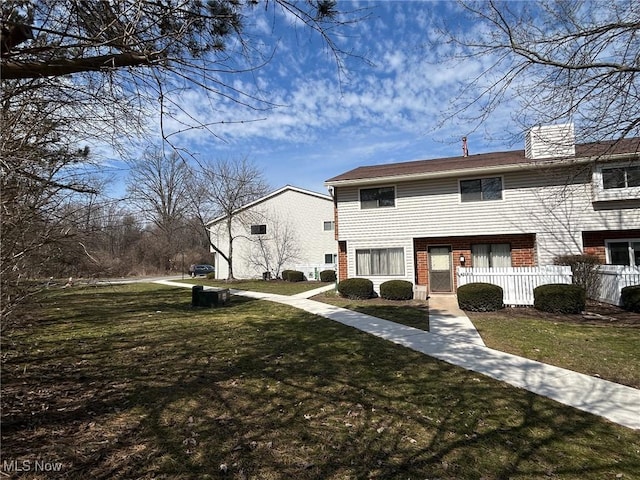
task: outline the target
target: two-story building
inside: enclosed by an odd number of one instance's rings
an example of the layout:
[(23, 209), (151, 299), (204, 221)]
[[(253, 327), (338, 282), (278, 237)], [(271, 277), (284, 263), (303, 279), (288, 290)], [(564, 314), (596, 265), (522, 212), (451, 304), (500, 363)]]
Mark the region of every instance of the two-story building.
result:
[[(334, 215), (333, 202), (330, 196), (291, 186), (285, 186), (238, 209), (233, 215), (230, 229), (225, 216), (212, 220), (207, 226), (212, 243), (227, 256), (229, 256), (229, 237), (233, 237), (232, 248), (232, 257), (234, 277), (242, 279), (259, 278), (267, 272), (274, 278), (285, 269), (303, 269), (307, 277), (324, 269), (335, 269), (337, 247), (334, 235)], [(219, 252), (213, 251), (215, 259), (216, 279), (227, 279), (229, 272), (229, 264)]]
[(394, 278), (413, 282), (418, 296), (438, 292), (454, 292), (456, 287), (455, 270), (457, 266), (476, 267), (508, 267), (548, 265), (559, 255), (585, 253), (598, 255), (605, 264), (640, 265), (640, 138), (574, 145), (572, 124), (538, 127), (527, 133), (525, 150), (499, 152), (457, 157), (360, 167), (325, 181), (334, 201), (338, 247), (338, 278), (363, 277), (371, 279), (376, 289), (383, 282)]

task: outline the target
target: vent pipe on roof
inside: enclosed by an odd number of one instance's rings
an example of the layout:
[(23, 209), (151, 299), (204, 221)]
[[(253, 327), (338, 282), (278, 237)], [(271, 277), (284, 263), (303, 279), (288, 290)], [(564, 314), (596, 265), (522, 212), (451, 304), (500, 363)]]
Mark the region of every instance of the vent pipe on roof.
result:
[(467, 141), (467, 137), (462, 137), (462, 145), (463, 157), (468, 157), (469, 153), (468, 150)]
[(574, 126), (572, 122), (567, 124), (549, 125), (540, 125), (532, 128), (526, 133), (525, 144), (525, 156), (529, 159), (536, 159), (575, 156), (575, 141)]

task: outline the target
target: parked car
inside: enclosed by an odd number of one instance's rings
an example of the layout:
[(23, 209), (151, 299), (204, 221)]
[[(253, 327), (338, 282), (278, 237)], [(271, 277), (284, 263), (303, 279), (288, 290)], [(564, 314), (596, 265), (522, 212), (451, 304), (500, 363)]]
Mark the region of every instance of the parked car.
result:
[(191, 265), (189, 268), (189, 273), (191, 277), (195, 277), (199, 275), (205, 276), (209, 274), (215, 272), (215, 268), (211, 265), (203, 264), (197, 265)]

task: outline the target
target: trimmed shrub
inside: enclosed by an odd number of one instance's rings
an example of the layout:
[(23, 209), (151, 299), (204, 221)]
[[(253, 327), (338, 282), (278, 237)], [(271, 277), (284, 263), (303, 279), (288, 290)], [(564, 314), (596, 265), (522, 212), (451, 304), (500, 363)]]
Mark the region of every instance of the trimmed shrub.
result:
[(336, 272), (333, 270), (325, 270), (320, 272), (320, 281), (323, 282), (335, 282), (337, 277), (336, 276)]
[(402, 280), (391, 280), (380, 284), (380, 296), (385, 299), (394, 300), (409, 300), (413, 298), (413, 285), (411, 282)]
[(339, 293), (343, 296), (352, 299), (368, 299), (374, 296), (373, 282), (368, 279), (360, 278), (349, 278), (351, 279), (346, 279), (340, 282), (337, 287)]
[(548, 284), (539, 286), (534, 289), (534, 307), (539, 310), (551, 313), (579, 313), (585, 310), (586, 302), (586, 292), (584, 288), (578, 285), (564, 284)]
[(304, 280), (304, 273), (300, 271), (291, 270), (289, 271), (288, 272), (287, 278), (286, 280), (290, 282), (299, 282)]
[(491, 284), (478, 282), (460, 286), (457, 290), (458, 305), (463, 310), (477, 312), (482, 312), (495, 311), (503, 308), (503, 289), (499, 286)]
[(570, 266), (572, 273), (573, 284), (580, 286), (584, 288), (589, 298), (595, 298), (599, 290), (600, 282), (600, 277), (598, 268), (601, 263), (599, 258), (594, 255), (580, 254), (582, 255), (564, 255), (556, 257), (553, 262), (557, 265), (565, 265)]
[(208, 273), (206, 276), (207, 279), (216, 279), (216, 275), (215, 272), (210, 272), (212, 273)]
[(630, 286), (624, 287), (621, 291), (621, 304), (622, 308), (629, 311), (636, 312), (640, 313), (640, 284), (635, 286)]
[(281, 276), (282, 280), (288, 281), (288, 277), (290, 272), (293, 272), (293, 270), (284, 270), (281, 272)]

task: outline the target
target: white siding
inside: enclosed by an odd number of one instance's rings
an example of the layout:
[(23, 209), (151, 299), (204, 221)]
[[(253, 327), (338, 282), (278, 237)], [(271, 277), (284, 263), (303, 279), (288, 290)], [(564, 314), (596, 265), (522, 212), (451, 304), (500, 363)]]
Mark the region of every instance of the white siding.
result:
[[(299, 250), (298, 258), (285, 265), (283, 269), (294, 268), (295, 265), (306, 264), (323, 264), (325, 254), (337, 254), (337, 244), (334, 230), (324, 231), (324, 221), (334, 221), (333, 201), (329, 198), (305, 193), (296, 189), (285, 188), (282, 192), (255, 204), (244, 211), (234, 224), (234, 251), (233, 256), (234, 274), (235, 278), (260, 278), (263, 272), (248, 264), (247, 259), (252, 246), (250, 224), (265, 224), (267, 229), (267, 238), (273, 230), (273, 222), (288, 223), (292, 228)], [(227, 254), (228, 251), (228, 235), (226, 234), (224, 220), (210, 226), (212, 238), (216, 245)], [(216, 253), (216, 277), (223, 279), (228, 277), (228, 264), (220, 255)]]
[(373, 282), (375, 291), (379, 294), (379, 286), (386, 281), (391, 280), (406, 280), (414, 283), (415, 275), (413, 256), (414, 258), (413, 243), (412, 238), (398, 238), (378, 239), (374, 237), (369, 237), (371, 238), (347, 242), (348, 270), (347, 274), (349, 278), (357, 277), (355, 255), (356, 250), (375, 248), (404, 248), (404, 257), (405, 269), (404, 276), (380, 276), (370, 275), (365, 277)]
[(339, 239), (347, 241), (350, 269), (353, 262), (352, 250), (363, 242), (391, 244), (411, 244), (413, 238), (428, 237), (531, 233), (536, 233), (538, 262), (542, 265), (551, 263), (556, 254), (579, 253), (582, 249), (582, 230), (607, 230), (640, 228), (640, 208), (621, 208), (595, 209), (592, 200), (592, 192), (589, 173), (581, 173), (576, 181), (568, 170), (524, 170), (503, 174), (503, 200), (461, 203), (459, 191), (459, 180), (469, 177), (435, 179), (396, 183), (396, 207), (360, 210), (357, 186), (341, 186), (336, 189), (338, 201), (338, 223)]

